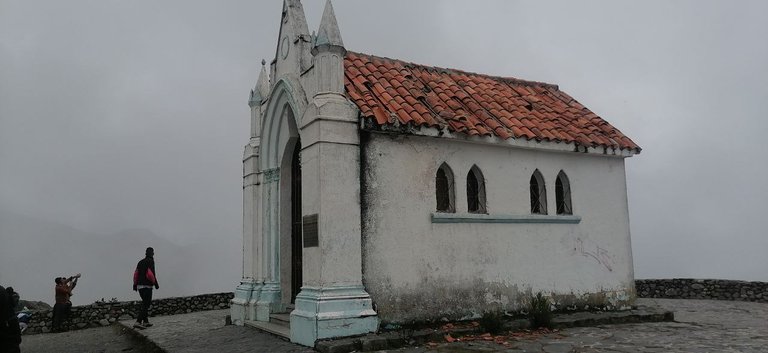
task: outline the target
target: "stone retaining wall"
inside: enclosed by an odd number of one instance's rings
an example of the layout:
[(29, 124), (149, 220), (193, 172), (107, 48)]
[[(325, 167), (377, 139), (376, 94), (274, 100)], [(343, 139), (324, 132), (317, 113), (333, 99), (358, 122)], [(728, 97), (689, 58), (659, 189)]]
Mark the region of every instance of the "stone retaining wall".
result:
[(694, 299), (736, 300), (741, 301), (768, 302), (768, 282), (757, 282), (726, 280), (706, 279), (692, 279), (677, 278), (673, 279), (644, 279), (635, 281), (637, 297), (646, 298)]
[[(70, 319), (62, 326), (66, 329), (73, 330), (110, 325), (116, 321), (136, 318), (139, 309), (140, 301), (127, 301), (125, 302), (99, 302), (89, 305), (72, 307)], [(187, 297), (176, 297), (153, 300), (149, 316), (158, 316), (180, 314), (207, 310), (224, 309), (229, 308), (229, 302), (233, 297), (233, 293), (223, 293), (206, 294)], [(33, 312), (25, 334), (44, 333), (51, 332), (52, 310)]]

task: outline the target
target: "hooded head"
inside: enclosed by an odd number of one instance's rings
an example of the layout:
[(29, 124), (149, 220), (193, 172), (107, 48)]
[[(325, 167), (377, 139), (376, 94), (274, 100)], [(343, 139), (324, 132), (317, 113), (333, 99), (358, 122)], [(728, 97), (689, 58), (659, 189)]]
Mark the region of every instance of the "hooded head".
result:
[(154, 255), (154, 249), (152, 247), (148, 247), (145, 252), (146, 257), (153, 257)]
[(8, 296), (10, 300), (9, 304), (11, 308), (14, 308), (18, 305), (20, 298), (18, 293), (14, 291), (13, 287), (7, 287), (6, 290)]

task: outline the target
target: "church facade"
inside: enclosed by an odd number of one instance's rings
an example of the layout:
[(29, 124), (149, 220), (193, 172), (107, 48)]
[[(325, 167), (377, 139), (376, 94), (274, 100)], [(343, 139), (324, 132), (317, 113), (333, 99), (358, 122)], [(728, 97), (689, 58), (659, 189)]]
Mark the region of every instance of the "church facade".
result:
[(316, 35), (310, 34), (300, 0), (285, 0), (276, 57), (267, 67), (265, 62), (249, 101), (251, 109), (251, 136), (244, 153), (243, 277), (232, 301), (232, 319), (235, 324), (269, 323), (282, 314), (290, 319), (288, 335), (292, 341), (312, 347), (317, 340), (375, 332), (381, 323), (403, 323), (476, 317), (488, 310), (519, 311), (532, 293), (544, 292), (558, 308), (629, 308), (635, 297), (624, 160), (641, 150), (632, 140), (552, 84), (464, 72), (347, 51), (329, 0)]

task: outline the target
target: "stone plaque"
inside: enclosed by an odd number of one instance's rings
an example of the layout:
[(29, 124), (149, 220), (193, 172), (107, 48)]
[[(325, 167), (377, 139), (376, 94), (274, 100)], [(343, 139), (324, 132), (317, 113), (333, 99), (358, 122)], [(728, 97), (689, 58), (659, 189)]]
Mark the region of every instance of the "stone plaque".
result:
[(303, 244), (304, 248), (313, 247), (319, 247), (318, 221), (318, 214), (313, 214), (311, 215), (303, 216)]

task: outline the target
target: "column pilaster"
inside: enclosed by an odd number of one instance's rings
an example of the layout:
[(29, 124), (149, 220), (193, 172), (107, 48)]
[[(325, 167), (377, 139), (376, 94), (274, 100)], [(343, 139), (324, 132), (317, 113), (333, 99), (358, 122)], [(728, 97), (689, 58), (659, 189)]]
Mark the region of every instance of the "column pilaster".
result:
[(250, 304), (254, 297), (258, 297), (258, 289), (254, 264), (258, 248), (256, 240), (260, 235), (256, 228), (257, 202), (256, 195), (259, 191), (260, 186), (257, 180), (257, 169), (259, 157), (259, 138), (252, 138), (250, 142), (245, 146), (243, 158), (243, 258), (242, 279), (236, 288), (230, 305), (231, 317), (234, 324), (241, 325), (247, 320), (254, 320), (250, 312)]
[(296, 308), (291, 314), (291, 341), (312, 347), (317, 339), (348, 336), (375, 332), (378, 326), (378, 319), (372, 307), (372, 301), (362, 284), (362, 260), (360, 210), (360, 157), (358, 127), (358, 110), (344, 96), (334, 93), (322, 93), (315, 96), (302, 121), (301, 131), (303, 148), (302, 153), (302, 216), (317, 219), (316, 229), (317, 243), (307, 247), (308, 231), (305, 224), (303, 258), (303, 287), (296, 299)]
[(262, 217), (262, 231), (263, 237), (262, 242), (264, 251), (262, 253), (262, 264), (264, 279), (255, 308), (255, 320), (260, 321), (269, 321), (269, 313), (281, 311), (281, 303), (280, 269), (279, 246), (279, 225), (280, 197), (279, 192), (280, 168), (271, 168), (263, 171), (262, 195), (261, 196), (263, 208)]

